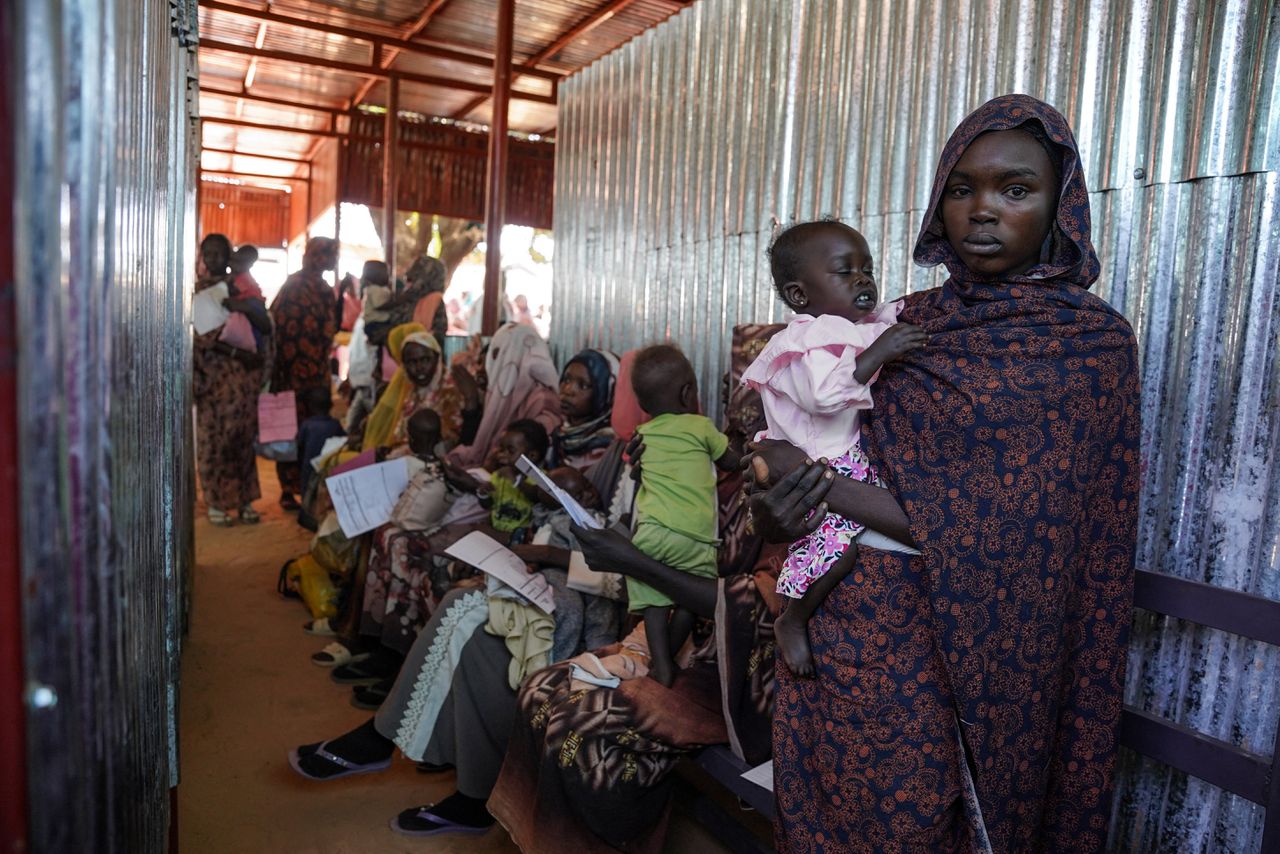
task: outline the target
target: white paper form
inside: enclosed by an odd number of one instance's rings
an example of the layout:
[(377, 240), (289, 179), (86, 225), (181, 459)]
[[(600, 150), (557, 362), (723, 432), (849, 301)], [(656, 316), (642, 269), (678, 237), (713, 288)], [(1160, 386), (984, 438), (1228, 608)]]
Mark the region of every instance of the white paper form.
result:
[(445, 553), (481, 570), (514, 590), (545, 613), (550, 614), (554, 611), (553, 593), (545, 578), (539, 573), (529, 573), (523, 560), (511, 551), (484, 533), (477, 531), (465, 536), (446, 549)]
[(516, 464), (517, 469), (533, 479), (540, 487), (553, 496), (569, 515), (572, 521), (580, 527), (588, 529), (601, 529), (603, 526), (571, 496), (557, 485), (547, 474), (522, 454)]
[(222, 304), (229, 296), (227, 283), (223, 282), (197, 292), (192, 299), (192, 312), (193, 324), (196, 334), (202, 335), (225, 324), (230, 313)]
[(406, 457), (355, 469), (328, 477), (326, 483), (343, 532), (349, 538), (374, 529), (387, 522), (400, 496), (407, 487), (410, 480)]
[(773, 763), (771, 759), (770, 761), (750, 769), (741, 775), (742, 779), (746, 780), (770, 791), (773, 791)]

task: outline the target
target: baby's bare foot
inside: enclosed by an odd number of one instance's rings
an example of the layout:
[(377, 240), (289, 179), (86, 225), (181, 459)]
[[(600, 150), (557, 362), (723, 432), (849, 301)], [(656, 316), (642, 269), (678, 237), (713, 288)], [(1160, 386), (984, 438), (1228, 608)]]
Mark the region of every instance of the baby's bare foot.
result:
[(805, 621), (797, 618), (795, 611), (789, 609), (776, 619), (774, 625), (775, 640), (787, 666), (796, 677), (811, 678), (814, 674), (814, 667), (807, 632), (807, 625)]

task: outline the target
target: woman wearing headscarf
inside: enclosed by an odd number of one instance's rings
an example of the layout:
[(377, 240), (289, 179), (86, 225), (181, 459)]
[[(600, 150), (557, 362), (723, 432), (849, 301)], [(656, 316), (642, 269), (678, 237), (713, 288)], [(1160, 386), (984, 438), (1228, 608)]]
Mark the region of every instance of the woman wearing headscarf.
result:
[[(388, 348), (398, 367), (366, 421), (361, 450), (378, 450), (383, 457), (402, 455), (408, 451), (407, 424), (414, 414), (428, 408), (440, 417), (442, 442), (455, 442), (461, 421), (460, 398), (452, 383), (446, 379), (440, 348), (434, 336), (417, 323), (397, 325), (388, 335)], [(322, 664), (345, 664), (363, 618), (361, 614), (377, 614), (379, 627), (386, 621), (389, 647), (399, 649), (399, 640), (407, 632), (411, 643), (416, 624), (400, 618), (410, 614), (419, 622), (430, 613), (429, 590), (423, 590), (418, 578), (424, 575), (413, 558), (431, 532), (409, 532), (387, 525), (374, 532), (367, 570), (357, 574), (341, 619), (334, 621), (334, 629), (342, 639), (332, 643), (312, 659)], [(320, 482), (330, 469), (349, 458), (341, 454), (330, 457), (322, 466)], [(334, 534), (340, 552), (354, 564), (354, 541), (344, 548), (340, 534)], [(319, 494), (308, 503), (309, 509), (328, 502)], [(395, 601), (388, 602), (389, 591), (393, 591)], [(365, 593), (373, 591), (372, 602)]]
[[(260, 521), (251, 503), (261, 496), (254, 445), (257, 431), (257, 396), (263, 384), (264, 354), (241, 349), (221, 340), (222, 327), (195, 337), (193, 352), (193, 388), (196, 406), (197, 460), (200, 483), (211, 523), (224, 527), (232, 524), (234, 511), (245, 524)], [(222, 234), (209, 234), (201, 243), (201, 255), (204, 271), (195, 284), (197, 292), (230, 281), (231, 242)], [(261, 299), (229, 298), (223, 304), (232, 311), (242, 313), (262, 333), (269, 335), (272, 326)]]
[(768, 443), (760, 451), (770, 475), (789, 473), (751, 500), (757, 525), (776, 539), (793, 539), (813, 528), (810, 510), (824, 506), (921, 549), (919, 557), (862, 547), (854, 569), (810, 620), (816, 678), (798, 680), (780, 665), (774, 729), (774, 773), (780, 850), (811, 850), (819, 837), (830, 851), (1101, 851), (1106, 841), (1132, 597), (1139, 468), (1139, 375), (1134, 335), (1124, 318), (1088, 290), (1098, 276), (1083, 169), (1071, 130), (1057, 110), (1025, 95), (991, 100), (960, 123), (943, 152), (913, 257), (922, 265), (944, 264), (951, 276), (941, 288), (907, 296), (900, 319), (924, 327), (929, 344), (881, 371), (863, 429), (864, 445), (889, 489), (831, 476), (788, 445)]
[[(312, 387), (329, 388), (331, 375), (330, 356), (334, 336), (338, 329), (338, 302), (332, 287), (324, 280), (324, 273), (337, 267), (338, 243), (330, 238), (315, 237), (307, 242), (301, 270), (288, 277), (271, 306), (271, 315), (276, 331), (276, 347), (271, 384), (272, 392), (299, 391)], [(293, 511), (299, 508), (295, 495), (301, 490), (299, 462), (277, 462), (277, 471), (282, 487), (281, 505)], [(299, 423), (306, 416), (299, 408)]]
[(484, 360), (487, 380), (482, 413), (474, 440), (468, 445), (457, 447), (449, 455), (449, 461), (462, 469), (481, 465), (506, 426), (519, 419), (531, 419), (538, 422), (551, 434), (563, 421), (557, 389), (559, 377), (546, 344), (532, 328), (508, 323), (499, 329), (492, 338)]
[(434, 335), (418, 323), (406, 323), (392, 329), (388, 336), (388, 349), (398, 368), (383, 392), (366, 422), (362, 446), (364, 450), (382, 447), (395, 448), (407, 446), (406, 423), (413, 414), (422, 409), (433, 409), (441, 418), (441, 438), (447, 443), (456, 442), (461, 424), (461, 397), (446, 376), (440, 345)]
[(615, 438), (611, 423), (615, 389), (620, 365), (617, 357), (608, 351), (595, 349), (584, 349), (568, 361), (560, 376), (559, 389), (560, 410), (565, 420), (550, 436), (552, 445), (547, 469), (563, 465), (582, 470), (601, 459)]

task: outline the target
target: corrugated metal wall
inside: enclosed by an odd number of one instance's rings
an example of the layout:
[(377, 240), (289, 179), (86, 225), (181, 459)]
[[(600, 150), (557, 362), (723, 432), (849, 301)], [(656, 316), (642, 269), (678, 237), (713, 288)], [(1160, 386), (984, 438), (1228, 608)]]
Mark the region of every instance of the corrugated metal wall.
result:
[(194, 0), (25, 0), (12, 10), (16, 39), (7, 48), (14, 72), (16, 193), (13, 199), (19, 373), (24, 649), (26, 659), (31, 850), (43, 852), (157, 852), (167, 845), (168, 790), (177, 782), (176, 694), (182, 583), (191, 556), (191, 475), (189, 294), (193, 267), (195, 134), (191, 118), (195, 78)]
[[(669, 336), (686, 347), (699, 370), (705, 403), (712, 412), (734, 323), (783, 319), (785, 309), (772, 295), (764, 253), (777, 223), (835, 215), (857, 226), (870, 240), (888, 296), (940, 284), (940, 271), (915, 268), (910, 254), (941, 147), (956, 122), (991, 95), (1023, 91), (1060, 106), (1078, 133), (1092, 191), (1095, 239), (1105, 269), (1097, 290), (1133, 320), (1143, 346), (1146, 466), (1139, 566), (1280, 599), (1280, 455), (1268, 454), (1280, 438), (1277, 282), (1280, 278), (1280, 10), (1267, 0), (1186, 3), (938, 0), (704, 0), (561, 84), (557, 158), (555, 347), (561, 360), (587, 342), (623, 349)], [(1132, 653), (1129, 701), (1258, 752), (1269, 753), (1280, 713), (1280, 650), (1139, 614)], [(1130, 755), (1124, 761), (1111, 840), (1115, 851), (1250, 851), (1259, 845), (1262, 808)]]

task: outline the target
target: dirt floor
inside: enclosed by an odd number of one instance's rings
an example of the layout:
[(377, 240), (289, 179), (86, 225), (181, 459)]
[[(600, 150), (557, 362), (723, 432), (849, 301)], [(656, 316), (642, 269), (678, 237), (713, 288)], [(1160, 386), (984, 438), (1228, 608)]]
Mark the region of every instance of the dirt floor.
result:
[[(453, 774), (423, 775), (401, 757), (386, 772), (325, 783), (303, 780), (288, 767), (287, 752), (293, 746), (335, 737), (367, 719), (372, 714), (349, 706), (350, 689), (330, 682), (329, 671), (311, 664), (308, 657), (327, 643), (300, 630), (308, 615), (301, 603), (276, 594), (277, 575), (283, 562), (306, 551), (310, 535), (277, 506), (279, 491), (273, 465), (262, 462), (259, 469), (265, 497), (255, 505), (264, 517), (260, 525), (218, 528), (208, 524), (203, 505), (197, 506), (196, 553), (189, 635), (183, 655), (180, 703), (181, 775), (178, 816), (181, 854), (249, 854), (284, 852), (339, 854), (374, 852), (462, 852), (484, 854), (517, 850), (500, 826), (481, 837), (404, 838), (390, 831), (388, 821), (403, 809), (428, 803), (453, 792)], [(726, 850), (687, 814), (677, 812), (672, 819), (666, 850), (714, 854)]]

